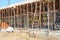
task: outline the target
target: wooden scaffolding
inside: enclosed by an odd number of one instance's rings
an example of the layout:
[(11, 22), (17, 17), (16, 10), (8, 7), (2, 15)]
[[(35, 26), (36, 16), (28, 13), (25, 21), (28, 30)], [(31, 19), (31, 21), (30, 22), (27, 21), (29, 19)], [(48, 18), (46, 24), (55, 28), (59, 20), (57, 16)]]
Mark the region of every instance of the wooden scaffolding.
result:
[(57, 0), (39, 0), (41, 1), (36, 1), (24, 4), (18, 5), (17, 5), (13, 7), (4, 8), (0, 9), (0, 20), (1, 22), (4, 21), (9, 23), (9, 25), (15, 28), (23, 28), (28, 29), (29, 28), (36, 29), (34, 28), (43, 29), (43, 28), (46, 29), (50, 29), (50, 28), (54, 29), (52, 28), (56, 26), (56, 22), (55, 24), (56, 20), (56, 10), (59, 10), (60, 9), (60, 5), (56, 5), (59, 4), (60, 4), (60, 0), (56, 1)]

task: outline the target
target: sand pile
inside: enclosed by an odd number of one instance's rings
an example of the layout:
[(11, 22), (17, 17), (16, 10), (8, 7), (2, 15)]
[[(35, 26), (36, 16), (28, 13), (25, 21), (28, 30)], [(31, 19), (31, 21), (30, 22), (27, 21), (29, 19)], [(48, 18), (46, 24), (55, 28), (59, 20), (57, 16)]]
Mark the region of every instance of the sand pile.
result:
[(6, 32), (1, 32), (0, 35), (0, 40), (59, 40), (59, 39), (53, 36), (47, 36), (47, 37), (42, 35), (34, 34), (30, 34), (29, 36), (29, 33), (19, 32), (8, 33)]

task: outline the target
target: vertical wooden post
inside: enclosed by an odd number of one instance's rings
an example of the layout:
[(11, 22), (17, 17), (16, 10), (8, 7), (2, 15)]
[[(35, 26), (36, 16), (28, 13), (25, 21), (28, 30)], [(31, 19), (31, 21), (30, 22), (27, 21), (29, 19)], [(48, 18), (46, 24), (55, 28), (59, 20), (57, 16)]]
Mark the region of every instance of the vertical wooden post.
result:
[(55, 22), (56, 20), (56, 18), (55, 7), (55, 0), (53, 2), (54, 14), (54, 30), (56, 26)]
[(1, 10), (0, 12), (0, 22), (1, 20)]
[(8, 18), (7, 16), (9, 24), (10, 26), (10, 15), (9, 17), (10, 12), (10, 8), (8, 8)]
[[(43, 16), (44, 16), (45, 13), (45, 9), (44, 9), (45, 1), (43, 0), (43, 4), (42, 5), (43, 5), (43, 13), (42, 14), (43, 14)], [(43, 23), (44, 24), (44, 28), (45, 28), (45, 19), (43, 19), (44, 20), (44, 23)], [(44, 18), (44, 17), (43, 17)]]
[(10, 16), (11, 12), (11, 8), (9, 8), (9, 17), (10, 15), (9, 20), (10, 20), (9, 23), (10, 27), (11, 26), (10, 22), (11, 24), (11, 14)]
[(1, 9), (0, 11), (0, 22), (1, 20)]
[(2, 19), (2, 9), (1, 11), (1, 21)]
[(2, 20), (2, 9), (1, 11), (1, 22)]
[(1, 23), (2, 21), (2, 11), (0, 9), (1, 17)]
[[(25, 18), (24, 15), (25, 17), (24, 12), (24, 7), (22, 7), (23, 12), (23, 16), (24, 20), (23, 18), (24, 23), (23, 21), (24, 29), (26, 28), (24, 22), (25, 22)], [(23, 6), (24, 6), (24, 5), (23, 4)]]
[(3, 8), (2, 10), (2, 22), (3, 20)]
[(35, 22), (34, 24), (35, 21), (36, 13), (37, 9), (36, 11), (37, 3), (35, 1), (35, 10), (33, 22), (33, 26), (32, 29), (33, 29)]
[[(33, 16), (32, 25), (32, 30), (33, 28), (33, 24), (34, 18)], [(32, 10), (34, 9), (31, 9), (33, 15), (34, 15)]]
[(3, 13), (4, 13), (5, 16), (5, 8)]
[[(12, 8), (10, 9), (11, 11), (11, 22), (10, 20), (11, 23), (10, 24), (12, 25)], [(14, 24), (13, 23), (13, 25), (14, 25)]]
[(29, 26), (29, 22), (28, 15), (29, 17), (28, 12), (28, 3), (27, 5), (27, 29)]
[(49, 0), (48, 1), (48, 31), (50, 26), (50, 24), (49, 26), (50, 22), (49, 11)]
[(21, 28), (22, 30), (22, 18), (21, 17), (22, 17), (21, 13), (22, 15), (21, 10), (21, 5), (20, 7), (20, 20)]
[[(4, 18), (7, 18), (8, 21), (7, 21), (9, 24), (9, 15), (10, 11), (9, 13), (9, 8), (7, 8), (7, 13), (8, 15)], [(4, 12), (4, 14), (5, 14), (5, 13)]]
[(32, 25), (32, 30), (34, 25), (36, 13), (37, 9), (36, 11), (37, 5), (36, 1), (35, 4), (35, 11), (33, 20)]
[(15, 7), (11, 10), (13, 10), (14, 16), (14, 29), (17, 27), (15, 26), (16, 24), (15, 20), (16, 22), (15, 17)]
[(2, 20), (2, 9), (1, 11), (1, 22)]
[[(3, 15), (4, 13), (4, 8), (3, 10)], [(3, 17), (4, 19), (4, 14)]]
[[(17, 5), (16, 9), (17, 9), (16, 16), (15, 14), (15, 13), (14, 11), (14, 16), (15, 16), (17, 17), (14, 18), (18, 18), (19, 14), (19, 10), (18, 12), (19, 9)], [(16, 24), (15, 22), (16, 25), (18, 21), (18, 20), (15, 19)], [(15, 10), (15, 8), (13, 9)], [(17, 25), (16, 26), (17, 28)]]
[[(33, 13), (33, 5), (31, 3), (31, 15), (35, 15)], [(32, 20), (32, 30), (33, 28), (33, 18)]]
[(25, 21), (25, 17), (24, 8), (24, 4), (23, 6), (23, 10), (24, 22), (24, 27), (26, 30)]
[(26, 5), (27, 9), (26, 13), (27, 17), (27, 27), (25, 28), (29, 28), (29, 18), (28, 20), (29, 16), (28, 12), (29, 14), (28, 10), (29, 6), (28, 8), (28, 4)]
[(20, 7), (20, 16), (19, 14), (20, 18), (20, 22), (21, 28), (22, 30), (22, 26), (21, 15), (21, 5)]
[[(3, 19), (3, 13), (2, 14), (2, 21)], [(1, 11), (3, 12), (3, 10)]]
[(41, 8), (42, 2), (42, 0), (40, 2), (40, 8), (39, 19), (40, 23), (39, 21), (40, 25), (40, 30), (41, 28), (41, 10), (42, 6)]
[(0, 11), (0, 23), (1, 21), (1, 9)]
[(60, 0), (59, 1), (59, 11), (60, 9)]
[(2, 10), (2, 21), (3, 19), (3, 8)]

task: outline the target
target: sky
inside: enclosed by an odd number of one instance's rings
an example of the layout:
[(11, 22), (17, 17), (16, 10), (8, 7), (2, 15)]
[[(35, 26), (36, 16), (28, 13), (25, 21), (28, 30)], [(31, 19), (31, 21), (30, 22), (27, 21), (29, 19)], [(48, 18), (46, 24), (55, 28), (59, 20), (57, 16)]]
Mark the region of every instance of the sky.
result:
[[(8, 0), (0, 0), (0, 7), (3, 7), (8, 5)], [(25, 1), (23, 0), (10, 0), (10, 5), (12, 4), (16, 4), (14, 3)]]

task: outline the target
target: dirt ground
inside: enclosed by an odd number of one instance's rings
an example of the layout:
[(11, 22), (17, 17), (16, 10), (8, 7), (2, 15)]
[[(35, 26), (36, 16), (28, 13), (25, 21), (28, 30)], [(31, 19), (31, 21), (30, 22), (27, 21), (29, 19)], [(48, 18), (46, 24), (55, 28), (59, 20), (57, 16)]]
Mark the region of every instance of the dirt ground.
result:
[(38, 34), (34, 34), (26, 32), (27, 33), (21, 32), (16, 32), (10, 33), (4, 32), (0, 32), (0, 40), (60, 40), (60, 38), (53, 36), (52, 35), (46, 36)]

